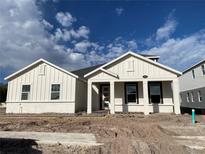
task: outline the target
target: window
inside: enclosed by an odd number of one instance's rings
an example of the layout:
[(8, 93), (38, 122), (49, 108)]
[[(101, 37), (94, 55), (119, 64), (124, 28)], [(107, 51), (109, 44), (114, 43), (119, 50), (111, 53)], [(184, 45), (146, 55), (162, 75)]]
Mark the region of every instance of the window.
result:
[(195, 78), (195, 73), (193, 69), (192, 71), (192, 76), (194, 80)]
[(201, 91), (198, 91), (198, 101), (201, 102), (202, 102), (202, 98)]
[(21, 100), (29, 100), (30, 94), (30, 85), (22, 85), (22, 89)]
[(190, 102), (190, 96), (188, 92), (187, 95), (187, 102)]
[(126, 105), (128, 103), (138, 103), (138, 88), (137, 83), (126, 83), (125, 86), (125, 94), (126, 98), (125, 96), (125, 101)]
[(150, 82), (148, 83), (149, 89), (149, 102), (152, 103), (163, 103), (162, 100), (162, 83), (160, 82)]
[(52, 84), (51, 91), (51, 100), (56, 100), (60, 99), (60, 84)]
[(191, 92), (191, 102), (194, 102), (194, 99), (193, 92)]
[(202, 75), (205, 75), (205, 68), (204, 63), (202, 66), (201, 64)]
[(129, 72), (133, 72), (134, 70), (134, 61), (133, 60), (129, 60), (128, 62), (127, 60), (127, 71)]

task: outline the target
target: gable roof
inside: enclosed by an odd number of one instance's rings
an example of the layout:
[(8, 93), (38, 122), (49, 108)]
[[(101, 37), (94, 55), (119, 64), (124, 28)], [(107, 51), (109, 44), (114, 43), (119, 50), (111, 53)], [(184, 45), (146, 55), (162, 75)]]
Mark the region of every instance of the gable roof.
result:
[(96, 69), (105, 64), (104, 62), (104, 64), (100, 64), (93, 66), (80, 69), (72, 71), (71, 73), (72, 73), (82, 78), (84, 78), (84, 75)]
[(183, 75), (184, 74), (193, 69), (204, 63), (205, 63), (205, 59), (204, 59), (200, 61), (187, 69), (183, 71)]
[(150, 57), (146, 57), (142, 55), (135, 53), (131, 51), (128, 51), (128, 52), (109, 62), (103, 65), (88, 73), (84, 75), (85, 78), (105, 67), (110, 65), (115, 62), (129, 55), (131, 55), (138, 58), (148, 62), (155, 65), (167, 70), (178, 75), (181, 75), (182, 73), (178, 71), (167, 66), (161, 64), (150, 59), (148, 58)]
[(78, 76), (64, 69), (60, 68), (60, 67), (49, 62), (41, 58), (41, 59), (38, 60), (27, 66), (12, 74), (4, 78), (6, 80), (8, 80), (13, 77), (19, 74), (24, 71), (25, 71), (34, 66), (40, 63), (42, 63), (42, 62), (47, 64), (63, 72), (72, 76), (76, 78), (78, 78)]
[[(99, 64), (97, 65), (84, 68), (72, 71), (72, 73), (76, 74), (77, 75), (82, 78), (84, 78), (84, 74), (85, 75), (94, 70), (101, 67), (102, 66), (106, 64), (107, 63), (102, 63), (104, 64)], [(139, 55), (149, 58), (159, 59), (159, 56), (155, 55), (141, 54), (139, 54)]]

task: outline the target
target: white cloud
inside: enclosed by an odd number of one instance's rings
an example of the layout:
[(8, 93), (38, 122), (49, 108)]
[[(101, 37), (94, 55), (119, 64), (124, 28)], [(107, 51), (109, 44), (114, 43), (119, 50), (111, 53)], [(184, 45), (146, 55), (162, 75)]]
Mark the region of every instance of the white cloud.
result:
[(82, 52), (83, 53), (87, 51), (87, 50), (91, 45), (92, 44), (88, 41), (81, 41), (83, 42), (76, 43), (75, 46), (74, 50), (80, 52)]
[(205, 31), (201, 31), (197, 33), (184, 38), (171, 38), (166, 41), (163, 43), (158, 47), (154, 47), (148, 50), (144, 51), (144, 53), (160, 55), (161, 62), (167, 65), (171, 66), (180, 70), (183, 70), (205, 57)]
[(170, 38), (170, 35), (175, 31), (177, 23), (174, 19), (168, 19), (163, 26), (158, 29), (156, 33), (156, 40), (159, 40), (166, 39)]
[[(85, 66), (89, 65), (89, 61), (84, 60), (85, 56), (79, 53), (75, 53), (74, 50), (70, 49), (64, 45), (58, 43), (59, 40), (68, 41), (75, 41), (74, 38), (80, 38), (78, 39), (88, 38), (89, 30), (87, 27), (83, 26), (76, 30), (72, 30), (75, 32), (75, 36), (71, 33), (71, 29), (64, 29), (57, 28), (52, 36), (47, 30), (54, 26), (44, 19), (42, 19), (42, 14), (39, 9), (36, 5), (35, 1), (31, 0), (7, 0), (5, 1), (0, 1), (0, 68), (1, 72), (5, 72), (10, 73), (27, 65), (39, 58), (44, 58), (58, 65), (62, 66), (67, 69), (73, 69), (85, 65)], [(79, 65), (79, 60), (82, 62)]]
[(124, 10), (124, 9), (120, 7), (121, 8), (116, 8), (115, 11), (116, 12), (118, 16), (122, 15), (122, 14)]
[(44, 19), (42, 21), (43, 25), (44, 23), (45, 28), (49, 29), (53, 29), (53, 25), (49, 23), (49, 22)]
[(156, 30), (156, 32), (150, 36), (146, 39), (145, 38), (144, 44), (148, 47), (158, 46), (161, 43), (169, 39), (170, 37), (171, 39), (171, 36), (175, 31), (178, 23), (177, 22), (173, 16), (173, 14), (175, 10), (172, 10), (169, 14), (164, 24)]
[(73, 30), (74, 29), (70, 30), (71, 35), (75, 38), (81, 38), (82, 37), (87, 39), (89, 36), (88, 36), (90, 32), (89, 28), (85, 26), (81, 26), (77, 31)]
[(69, 31), (65, 29), (61, 30), (60, 28), (57, 28), (54, 35), (52, 35), (52, 38), (57, 41), (61, 40), (65, 41), (69, 41), (71, 38), (71, 36), (70, 31)]
[(59, 12), (56, 14), (56, 18), (59, 23), (63, 26), (66, 27), (70, 27), (73, 23), (74, 22), (78, 19), (74, 18), (69, 12), (62, 13), (64, 12)]

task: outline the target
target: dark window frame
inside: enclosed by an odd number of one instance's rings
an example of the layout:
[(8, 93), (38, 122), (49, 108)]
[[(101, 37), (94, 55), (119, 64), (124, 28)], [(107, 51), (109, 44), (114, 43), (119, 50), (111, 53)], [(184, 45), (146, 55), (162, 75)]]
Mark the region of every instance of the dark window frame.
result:
[(186, 94), (186, 98), (187, 102), (190, 102), (190, 93), (188, 91)]
[(201, 90), (198, 90), (197, 93), (198, 102), (202, 102), (203, 98), (202, 100), (202, 95)]
[(195, 79), (195, 70), (193, 68), (192, 73), (192, 78)]
[[(138, 82), (128, 82), (124, 83), (124, 94), (125, 104), (134, 103), (139, 104), (139, 95)], [(127, 97), (127, 85), (133, 85), (131, 84), (135, 84), (136, 88), (136, 102), (128, 102)]]
[[(51, 84), (51, 100), (60, 100), (60, 95), (61, 89), (61, 84)], [(52, 98), (52, 94), (56, 94), (57, 92), (59, 95), (59, 97), (56, 99)], [(57, 91), (58, 90), (53, 90), (53, 86), (55, 85), (59, 85), (59, 90)]]
[[(31, 85), (29, 84), (24, 84), (22, 85), (21, 96), (21, 100), (24, 101), (31, 99), (30, 98), (31, 89)], [(23, 87), (25, 86), (29, 86), (29, 90), (26, 90), (28, 89)], [(25, 95), (25, 93), (27, 98), (25, 99), (24, 100), (23, 95)]]
[[(149, 104), (163, 104), (163, 95), (162, 82), (158, 81), (160, 82), (156, 81), (153, 81), (155, 82), (148, 82), (148, 90), (149, 100)], [(152, 103), (151, 100), (150, 88), (150, 84), (152, 84), (153, 83), (159, 83), (160, 87), (160, 102), (158, 103)]]
[(205, 74), (205, 64), (202, 64), (201, 67), (203, 77)]

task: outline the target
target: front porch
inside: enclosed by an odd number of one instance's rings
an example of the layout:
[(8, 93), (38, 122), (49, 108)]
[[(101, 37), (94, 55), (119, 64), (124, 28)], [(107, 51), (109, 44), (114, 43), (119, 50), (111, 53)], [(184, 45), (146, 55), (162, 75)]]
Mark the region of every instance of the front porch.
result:
[(87, 114), (91, 113), (94, 111), (100, 110), (109, 109), (111, 114), (113, 114), (116, 112), (142, 112), (146, 115), (150, 113), (155, 113), (160, 112), (169, 113), (173, 112), (177, 114), (180, 114), (178, 91), (178, 80), (152, 81), (145, 80), (141, 81), (128, 81), (130, 82), (122, 81), (115, 81), (103, 82), (95, 81), (97, 82), (92, 81), (92, 82), (88, 80), (87, 91), (88, 95), (87, 102)]

